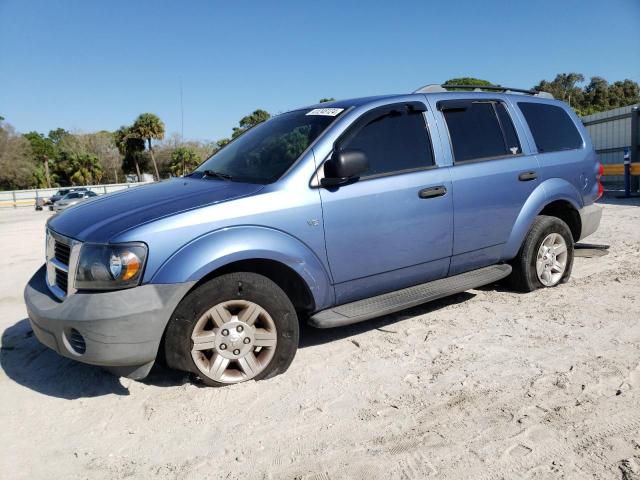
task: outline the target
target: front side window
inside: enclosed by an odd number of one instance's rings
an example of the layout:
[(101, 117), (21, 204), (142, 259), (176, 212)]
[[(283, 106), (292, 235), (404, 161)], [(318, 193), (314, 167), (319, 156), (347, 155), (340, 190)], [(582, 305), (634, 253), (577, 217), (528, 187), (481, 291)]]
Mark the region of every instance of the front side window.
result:
[(517, 154), (521, 153), (520, 146), (513, 124), (503, 103), (494, 101), (444, 101), (439, 107), (442, 111), (447, 125), (453, 150), (455, 163), (459, 163), (473, 160)]
[(190, 176), (211, 177), (221, 177), (234, 181), (256, 183), (270, 183), (281, 177), (316, 138), (342, 113), (342, 109), (317, 109), (315, 110), (302, 110), (285, 113), (272, 118), (252, 128), (209, 158), (196, 169)]
[(368, 123), (342, 144), (342, 149), (357, 149), (363, 151), (366, 155), (369, 167), (367, 171), (363, 176), (369, 176), (429, 167), (434, 165), (432, 150), (423, 114), (416, 111), (395, 111), (391, 113), (382, 114)]
[(583, 141), (575, 125), (565, 110), (558, 106), (546, 104), (529, 102), (518, 102), (518, 106), (522, 112), (529, 126), (537, 148), (539, 153), (577, 149), (582, 147)]

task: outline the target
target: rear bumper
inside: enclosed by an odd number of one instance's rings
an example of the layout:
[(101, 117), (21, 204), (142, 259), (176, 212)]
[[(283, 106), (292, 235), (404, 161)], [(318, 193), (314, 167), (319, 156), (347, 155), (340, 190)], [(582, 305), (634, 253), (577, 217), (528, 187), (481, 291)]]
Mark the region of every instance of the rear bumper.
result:
[(581, 232), (579, 240), (583, 239), (595, 232), (599, 227), (602, 215), (602, 207), (595, 204), (591, 204), (579, 210), (581, 222)]
[(78, 292), (69, 296), (62, 303), (50, 293), (45, 283), (45, 268), (41, 267), (31, 279), (25, 289), (24, 294), (30, 322), (38, 341), (62, 355), (85, 363), (107, 367), (115, 373), (133, 378), (142, 378), (147, 374), (155, 360), (164, 329), (177, 305), (194, 283), (144, 285), (136, 288), (109, 292), (92, 293)]

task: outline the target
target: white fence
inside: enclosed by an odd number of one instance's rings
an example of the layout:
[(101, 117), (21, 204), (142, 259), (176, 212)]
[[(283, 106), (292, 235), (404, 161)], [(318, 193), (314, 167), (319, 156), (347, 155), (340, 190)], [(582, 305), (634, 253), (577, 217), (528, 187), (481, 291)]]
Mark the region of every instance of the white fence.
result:
[[(35, 207), (36, 199), (46, 199), (52, 196), (60, 189), (69, 188), (74, 187), (60, 187), (62, 188), (40, 189), (5, 191), (0, 191), (0, 208)], [(92, 185), (84, 187), (100, 195), (138, 186), (150, 183), (151, 182), (140, 182), (138, 183), (128, 183), (97, 185)]]

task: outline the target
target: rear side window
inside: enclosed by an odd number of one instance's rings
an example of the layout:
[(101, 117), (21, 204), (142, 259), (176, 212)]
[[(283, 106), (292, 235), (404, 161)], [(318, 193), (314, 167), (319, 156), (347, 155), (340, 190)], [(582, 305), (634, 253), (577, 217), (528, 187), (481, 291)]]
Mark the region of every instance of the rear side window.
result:
[(434, 164), (433, 156), (430, 141), (422, 112), (396, 112), (382, 115), (368, 123), (343, 144), (344, 149), (360, 149), (366, 154), (370, 169), (362, 176), (369, 176), (428, 167)]
[(568, 114), (563, 108), (553, 105), (528, 102), (519, 102), (518, 105), (524, 116), (529, 126), (539, 153), (567, 150), (582, 148), (583, 141), (575, 125)]
[(486, 158), (503, 156), (521, 153), (520, 146), (513, 124), (503, 104), (495, 101), (479, 101), (465, 100), (463, 101), (448, 101), (440, 102), (439, 107), (442, 111), (448, 128), (454, 155), (454, 161), (458, 163)]
[(502, 130), (504, 134), (504, 138), (508, 151), (513, 154), (521, 153), (520, 146), (516, 132), (511, 119), (503, 103), (496, 103), (494, 104)]

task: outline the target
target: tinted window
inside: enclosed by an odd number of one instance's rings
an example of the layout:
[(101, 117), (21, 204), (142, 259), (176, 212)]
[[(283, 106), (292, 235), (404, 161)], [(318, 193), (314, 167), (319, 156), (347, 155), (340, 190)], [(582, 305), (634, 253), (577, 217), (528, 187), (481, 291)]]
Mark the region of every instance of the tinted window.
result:
[(503, 132), (508, 152), (515, 154), (522, 153), (521, 149), (515, 129), (511, 119), (503, 103), (498, 102), (494, 104)]
[(520, 102), (518, 105), (524, 116), (528, 124), (539, 152), (548, 152), (581, 148), (583, 141), (575, 125), (565, 110), (559, 106), (537, 103)]
[(469, 102), (458, 102), (446, 103), (442, 108), (449, 132), (455, 159), (457, 163), (471, 160), (506, 155), (511, 153), (507, 148), (493, 102)]
[(369, 165), (366, 176), (426, 167), (434, 165), (430, 142), (422, 112), (403, 112), (383, 115), (371, 121), (342, 145), (344, 149), (358, 149), (365, 152)]

